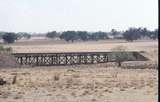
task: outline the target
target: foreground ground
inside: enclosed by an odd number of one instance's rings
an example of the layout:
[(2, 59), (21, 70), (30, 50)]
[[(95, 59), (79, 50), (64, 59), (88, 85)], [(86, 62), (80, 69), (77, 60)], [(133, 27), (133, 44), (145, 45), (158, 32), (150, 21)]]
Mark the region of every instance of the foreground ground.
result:
[[(8, 85), (0, 86), (0, 102), (158, 102), (157, 97), (158, 99), (158, 73), (156, 69), (123, 69), (114, 67), (110, 67), (105, 65), (93, 65), (89, 66), (83, 65), (85, 66), (72, 66), (64, 67), (36, 68), (26, 69), (28, 68), (20, 69), (0, 69), (0, 77), (2, 77), (8, 81)], [(17, 76), (15, 84), (11, 84), (14, 76)]]

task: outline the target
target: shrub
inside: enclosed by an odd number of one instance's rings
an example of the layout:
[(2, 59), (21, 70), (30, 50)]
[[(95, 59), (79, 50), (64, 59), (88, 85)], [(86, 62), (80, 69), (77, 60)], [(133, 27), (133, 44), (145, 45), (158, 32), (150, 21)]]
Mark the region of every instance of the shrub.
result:
[(124, 60), (125, 62), (125, 60), (128, 56), (126, 52), (126, 50), (127, 48), (123, 46), (118, 46), (112, 49), (113, 53), (114, 57), (115, 55), (115, 60), (117, 64), (118, 62), (118, 67), (121, 67), (121, 64)]
[(0, 45), (0, 51), (4, 51), (4, 47)]
[(15, 58), (12, 56), (11, 57), (12, 48), (11, 47), (5, 48), (1, 45), (0, 46), (0, 68), (13, 67), (17, 67), (18, 65), (16, 62)]
[(10, 47), (6, 47), (6, 48), (1, 45), (0, 46), (0, 53), (11, 53), (12, 52), (12, 48)]

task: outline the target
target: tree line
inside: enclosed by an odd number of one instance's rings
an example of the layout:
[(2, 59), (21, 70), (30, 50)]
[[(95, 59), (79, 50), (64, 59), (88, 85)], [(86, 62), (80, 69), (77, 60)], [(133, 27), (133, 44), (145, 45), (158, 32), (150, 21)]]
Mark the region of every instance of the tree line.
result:
[(31, 34), (30, 33), (22, 32), (17, 33), (11, 32), (0, 32), (0, 39), (3, 39), (5, 43), (13, 43), (17, 40), (19, 40), (23, 38), (26, 39), (30, 39), (31, 38)]
[[(67, 31), (61, 32), (53, 31), (45, 33), (45, 36), (48, 38), (52, 39), (57, 38), (62, 39), (68, 42), (73, 42), (78, 40), (87, 41), (93, 40), (95, 41), (109, 39), (125, 39), (127, 41), (132, 41), (145, 38), (154, 39), (158, 39), (158, 29), (153, 30), (153, 31), (146, 29), (148, 28), (143, 28), (139, 27), (141, 28), (130, 28), (125, 31), (118, 31), (115, 29), (113, 29), (109, 32), (104, 32), (100, 31), (96, 32), (78, 31)], [(32, 38), (30, 37), (34, 35), (29, 34), (31, 33), (21, 32), (17, 33), (11, 32), (0, 32), (0, 39), (2, 39), (7, 43), (13, 43), (17, 40), (24, 38), (27, 39)]]
[(115, 29), (113, 29), (109, 32), (104, 32), (98, 31), (100, 32), (95, 32), (79, 31), (65, 31), (61, 33), (55, 31), (49, 32), (46, 34), (46, 37), (53, 39), (51, 38), (59, 38), (64, 40), (68, 42), (70, 41), (73, 42), (77, 40), (87, 41), (90, 40), (95, 40), (95, 41), (108, 39), (112, 38), (110, 37), (111, 35), (113, 39), (124, 39), (128, 41), (132, 41), (145, 38), (154, 39), (158, 39), (158, 29), (156, 29), (153, 31), (151, 31), (146, 28), (130, 28), (125, 31), (118, 31)]

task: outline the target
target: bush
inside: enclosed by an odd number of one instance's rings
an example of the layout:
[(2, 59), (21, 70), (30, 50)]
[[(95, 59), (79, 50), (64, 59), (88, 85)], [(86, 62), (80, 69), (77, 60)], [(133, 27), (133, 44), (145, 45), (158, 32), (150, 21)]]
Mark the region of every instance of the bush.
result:
[(0, 52), (3, 51), (4, 51), (4, 47), (0, 45)]
[(0, 46), (0, 53), (11, 53), (12, 52), (12, 48), (10, 47), (4, 48), (1, 44)]
[(12, 48), (8, 47), (9, 48), (4, 48), (1, 44), (0, 46), (0, 68), (13, 67), (17, 67), (18, 65), (16, 62), (15, 58), (12, 56), (11, 57)]
[(115, 55), (115, 60), (118, 65), (118, 67), (121, 67), (121, 63), (125, 61), (125, 60), (128, 56), (128, 53), (127, 55), (126, 50), (127, 48), (123, 46), (118, 46), (112, 49), (113, 53), (114, 57)]

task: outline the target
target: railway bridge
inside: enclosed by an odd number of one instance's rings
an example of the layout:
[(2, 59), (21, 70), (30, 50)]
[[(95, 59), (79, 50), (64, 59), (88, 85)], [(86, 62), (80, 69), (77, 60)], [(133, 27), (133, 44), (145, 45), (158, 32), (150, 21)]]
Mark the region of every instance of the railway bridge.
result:
[[(68, 52), (50, 53), (15, 53), (11, 54), (16, 58), (17, 63), (19, 63), (21, 65), (26, 65), (43, 66), (47, 66), (70, 65), (87, 64), (104, 63), (110, 62), (114, 62), (120, 58), (124, 61), (144, 61), (148, 60), (147, 58), (142, 55), (138, 52), (134, 51), (129, 51), (127, 52)], [(123, 58), (120, 57), (122, 56)]]

